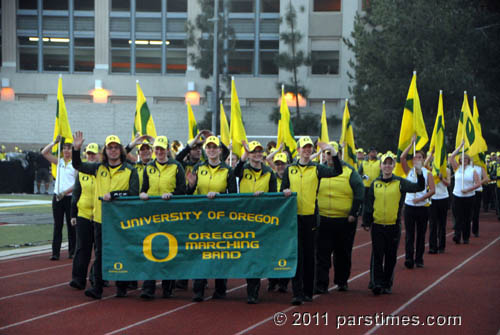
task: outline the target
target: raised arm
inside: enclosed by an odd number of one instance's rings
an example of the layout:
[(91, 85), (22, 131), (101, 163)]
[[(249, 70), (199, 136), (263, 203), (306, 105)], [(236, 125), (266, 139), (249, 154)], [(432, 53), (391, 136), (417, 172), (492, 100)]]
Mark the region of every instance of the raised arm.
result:
[(54, 145), (58, 144), (60, 140), (60, 136), (56, 136), (58, 137), (52, 142), (51, 142), (48, 144), (43, 148), (41, 153), (43, 157), (51, 163), (57, 165), (58, 163), (58, 158), (51, 154), (53, 153), (51, 152)]
[(458, 169), (459, 165), (457, 161), (455, 159), (456, 156), (464, 146), (464, 141), (462, 141), (458, 148), (455, 149), (452, 153), (448, 160), (454, 171), (455, 171)]
[(405, 174), (408, 174), (410, 170), (410, 169), (407, 162), (407, 156), (410, 150), (413, 146), (415, 142), (416, 137), (414, 134), (410, 143), (405, 149), (402, 153), (400, 157), (400, 162)]

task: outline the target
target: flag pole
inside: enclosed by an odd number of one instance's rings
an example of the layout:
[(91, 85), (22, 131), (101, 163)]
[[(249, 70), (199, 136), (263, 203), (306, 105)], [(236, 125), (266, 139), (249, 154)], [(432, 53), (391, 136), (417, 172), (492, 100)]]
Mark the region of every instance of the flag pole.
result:
[(60, 168), (60, 153), (61, 139), (58, 143), (57, 156), (57, 161), (56, 178), (57, 181), (56, 186), (56, 190), (57, 188), (56, 195), (56, 199), (60, 191), (60, 180), (59, 176)]
[[(461, 188), (463, 191), (464, 186), (464, 182), (465, 166), (464, 162), (465, 150), (465, 142), (466, 120), (464, 120), (463, 125), (462, 137), (462, 141), (464, 144), (462, 147), (462, 173)], [(464, 98), (466, 97), (467, 91), (464, 91)]]
[[(413, 110), (413, 126), (415, 130), (416, 123), (416, 114)], [(413, 157), (415, 157), (416, 153), (416, 140), (413, 144)], [(415, 76), (417, 75), (417, 71), (413, 71), (413, 75)], [(416, 90), (416, 80), (415, 82), (415, 92)], [(416, 137), (416, 132), (415, 135)]]

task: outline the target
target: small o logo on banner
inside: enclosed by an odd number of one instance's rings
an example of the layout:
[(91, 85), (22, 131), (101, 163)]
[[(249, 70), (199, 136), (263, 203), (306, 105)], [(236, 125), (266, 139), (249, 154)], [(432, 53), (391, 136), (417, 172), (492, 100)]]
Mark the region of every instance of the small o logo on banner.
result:
[(286, 259), (281, 259), (278, 261), (278, 265), (281, 267), (284, 267), (288, 264), (287, 263)]
[(116, 262), (116, 264), (115, 262), (113, 266), (114, 270), (115, 270), (119, 271), (123, 269), (123, 264), (120, 262)]

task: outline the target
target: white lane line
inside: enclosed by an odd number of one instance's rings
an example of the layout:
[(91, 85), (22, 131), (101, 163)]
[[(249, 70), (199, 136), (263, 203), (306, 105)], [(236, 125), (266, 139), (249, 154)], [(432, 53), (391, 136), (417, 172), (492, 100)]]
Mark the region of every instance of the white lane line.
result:
[(0, 279), (6, 279), (14, 277), (21, 276), (27, 274), (35, 273), (37, 272), (49, 270), (63, 267), (72, 266), (72, 263), (67, 263), (69, 264), (64, 264), (56, 266), (49, 267), (45, 268), (28, 271), (20, 273), (13, 274), (4, 276), (1, 276)]
[[(452, 274), (461, 268), (470, 261), (475, 258), (487, 249), (500, 240), (500, 236), (494, 240), (484, 247), (468, 258), (451, 270), (427, 287), (421, 291), (416, 295), (389, 315), (396, 315), (422, 296)], [(372, 334), (382, 326), (378, 325), (369, 330), (369, 331), (364, 334), (368, 335)]]
[[(146, 319), (140, 321), (122, 328), (107, 333), (104, 335), (110, 335), (118, 333), (143, 324), (154, 320), (173, 313), (184, 309), (194, 305), (199, 304), (200, 303), (193, 302), (183, 305), (182, 305), (176, 308)], [(229, 293), (245, 287), (248, 285), (244, 284), (237, 287), (231, 289), (226, 292)], [(203, 300), (205, 301), (210, 300), (213, 298), (209, 297), (208, 297)]]
[(8, 296), (0, 297), (0, 301), (3, 300), (20, 296), (34, 293), (50, 289), (58, 287), (69, 284), (66, 282), (63, 283), (61, 283), (46, 287), (37, 289), (35, 290), (27, 291), (23, 292)]
[[(239, 335), (244, 334), (272, 320), (273, 320), (274, 315), (273, 315), (243, 330), (242, 330), (234, 335)], [(366, 271), (361, 273), (348, 280), (349, 283), (370, 273), (370, 269)], [(293, 306), (279, 312), (284, 313), (286, 313), (300, 306)], [(334, 290), (337, 286), (338, 285), (334, 285), (327, 290), (330, 291)], [(405, 256), (405, 254), (401, 254), (396, 258), (399, 259)], [(314, 295), (313, 298), (314, 299), (318, 298), (321, 295)], [(446, 236), (449, 236), (453, 234), (453, 232), (446, 234)], [(428, 244), (427, 242), (426, 247)]]

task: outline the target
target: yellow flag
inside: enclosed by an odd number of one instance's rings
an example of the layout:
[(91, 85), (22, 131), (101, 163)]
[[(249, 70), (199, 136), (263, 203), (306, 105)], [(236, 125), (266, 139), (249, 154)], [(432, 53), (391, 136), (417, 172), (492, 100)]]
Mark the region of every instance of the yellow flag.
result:
[[(63, 94), (62, 81), (62, 77), (60, 76), (58, 81), (57, 102), (56, 116), (54, 128), (53, 139), (54, 141), (58, 135), (61, 139), (60, 144), (69, 143), (73, 143), (73, 138), (68, 118)], [(52, 174), (55, 179), (57, 175), (57, 165), (52, 164)], [(52, 153), (57, 156), (57, 146), (53, 146)]]
[(477, 155), (482, 152), (481, 147), (481, 142), (479, 138), (479, 131), (475, 122), (472, 116), (468, 101), (467, 93), (464, 91), (464, 99), (459, 120), (459, 124), (457, 130), (457, 134), (456, 141), (460, 145), (461, 142), (464, 141), (464, 151), (471, 157)]
[(474, 163), (476, 165), (483, 166), (486, 170), (486, 152), (488, 149), (486, 142), (483, 136), (482, 135), (482, 129), (479, 118), (479, 114), (475, 95), (473, 98), (473, 120), (478, 131), (479, 145), (479, 147), (480, 153), (473, 157)]
[(220, 103), (220, 136), (222, 143), (223, 143), (227, 146), (231, 145), (230, 144), (230, 135), (229, 128), (227, 120), (223, 106), (222, 101)]
[(136, 83), (136, 109), (132, 134), (132, 142), (135, 138), (137, 133), (141, 135), (148, 135), (156, 138), (157, 135), (153, 119), (147, 104), (146, 99), (140, 86), (138, 80)]
[(232, 145), (233, 151), (240, 157), (244, 152), (244, 148), (241, 141), (247, 141), (245, 129), (243, 124), (240, 105), (235, 85), (234, 79), (233, 77), (231, 85), (231, 111), (230, 134), (230, 138)]
[(188, 120), (188, 141), (191, 141), (199, 132), (198, 128), (197, 127), (197, 123), (195, 119), (191, 105), (189, 102), (186, 102), (187, 106)]
[[(413, 135), (416, 135), (416, 150), (421, 150), (428, 141), (428, 136), (422, 114), (416, 83), (416, 72), (414, 72), (409, 89), (404, 109), (400, 132), (397, 151), (396, 166), (394, 173), (398, 176), (405, 177), (406, 175), (400, 163), (400, 157), (405, 148), (410, 144)], [(412, 163), (413, 151), (410, 151), (407, 157), (407, 162), (409, 167), (412, 167)]]
[(431, 139), (431, 142), (429, 150), (430, 151), (434, 150), (434, 159), (432, 165), (432, 172), (434, 179), (435, 184), (440, 183), (439, 174), (441, 174), (445, 179), (447, 175), (447, 162), (446, 141), (445, 130), (444, 111), (443, 106), (442, 91), (440, 91), (438, 105), (438, 110), (434, 127)]
[(322, 107), (321, 126), (321, 134), (319, 140), (324, 143), (330, 143), (329, 138), (327, 122), (326, 111), (325, 105), (325, 101), (323, 101)]
[(357, 166), (357, 160), (356, 149), (354, 139), (353, 129), (352, 127), (350, 115), (348, 107), (348, 99), (346, 99), (345, 104), (342, 123), (342, 130), (340, 139), (339, 144), (343, 144), (343, 160), (347, 163), (356, 168)]
[(282, 85), (282, 90), (280, 110), (280, 114), (281, 116), (278, 125), (277, 148), (283, 143), (293, 158), (297, 155), (297, 145), (294, 137), (293, 126), (291, 121), (290, 114), (286, 101), (284, 92), (284, 88)]

